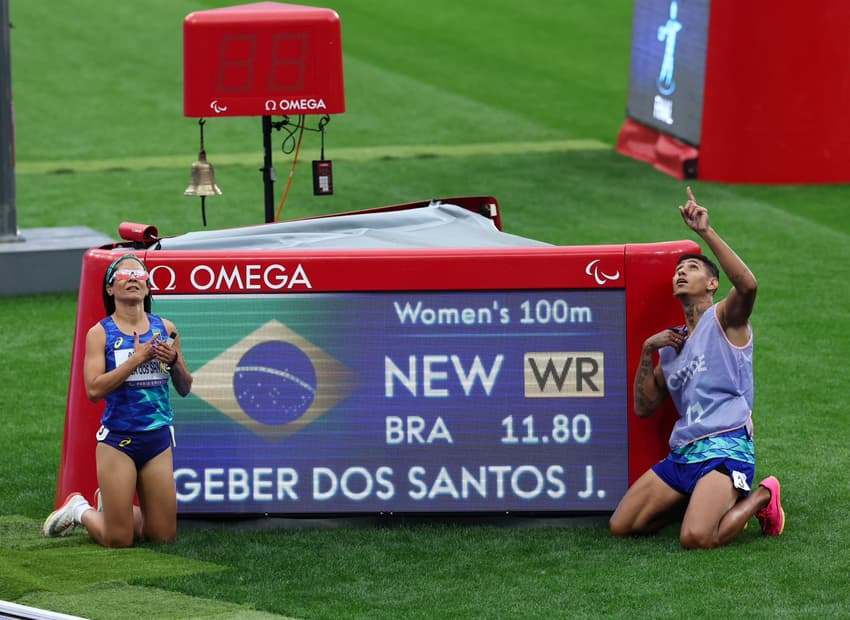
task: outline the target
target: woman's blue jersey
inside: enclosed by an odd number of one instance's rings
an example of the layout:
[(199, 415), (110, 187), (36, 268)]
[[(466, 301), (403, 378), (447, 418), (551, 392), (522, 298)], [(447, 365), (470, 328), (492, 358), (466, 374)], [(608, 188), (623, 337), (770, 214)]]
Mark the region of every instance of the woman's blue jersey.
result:
[[(102, 425), (111, 431), (147, 431), (171, 424), (173, 417), (169, 394), (169, 372), (158, 360), (154, 359), (143, 364), (134, 371), (121, 386), (105, 396), (106, 408), (101, 420)], [(99, 321), (106, 333), (105, 355), (107, 373), (116, 368), (134, 354), (134, 336), (121, 333), (111, 316)], [(161, 318), (152, 314), (148, 314), (150, 328), (146, 333), (138, 335), (140, 342), (167, 338), (166, 328)]]

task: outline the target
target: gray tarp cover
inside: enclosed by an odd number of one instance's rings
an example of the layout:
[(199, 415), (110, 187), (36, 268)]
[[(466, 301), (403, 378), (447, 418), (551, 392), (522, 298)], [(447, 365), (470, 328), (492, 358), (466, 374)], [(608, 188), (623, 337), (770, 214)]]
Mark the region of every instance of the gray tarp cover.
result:
[(551, 245), (543, 242), (501, 232), (495, 226), (491, 220), (454, 205), (437, 203), (425, 207), (381, 213), (366, 213), (214, 231), (199, 231), (162, 239), (161, 248), (165, 250), (216, 250), (239, 249), (266, 250), (296, 248), (305, 249), (460, 248), (518, 247)]

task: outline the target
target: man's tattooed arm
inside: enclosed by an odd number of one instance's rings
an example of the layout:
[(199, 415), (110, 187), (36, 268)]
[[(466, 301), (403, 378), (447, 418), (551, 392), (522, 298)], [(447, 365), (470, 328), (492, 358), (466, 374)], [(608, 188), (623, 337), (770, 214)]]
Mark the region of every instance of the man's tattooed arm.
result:
[(663, 403), (668, 393), (662, 377), (660, 377), (660, 369), (653, 368), (653, 360), (654, 348), (645, 344), (642, 350), (640, 362), (634, 381), (634, 411), (640, 417), (649, 417)]

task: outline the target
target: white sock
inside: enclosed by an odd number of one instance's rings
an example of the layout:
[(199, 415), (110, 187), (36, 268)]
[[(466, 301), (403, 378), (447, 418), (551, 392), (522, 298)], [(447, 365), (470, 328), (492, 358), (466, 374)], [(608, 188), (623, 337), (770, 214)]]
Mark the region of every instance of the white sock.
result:
[(85, 511), (93, 509), (91, 505), (86, 501), (79, 503), (75, 508), (73, 513), (74, 521), (78, 524), (82, 524), (81, 518)]

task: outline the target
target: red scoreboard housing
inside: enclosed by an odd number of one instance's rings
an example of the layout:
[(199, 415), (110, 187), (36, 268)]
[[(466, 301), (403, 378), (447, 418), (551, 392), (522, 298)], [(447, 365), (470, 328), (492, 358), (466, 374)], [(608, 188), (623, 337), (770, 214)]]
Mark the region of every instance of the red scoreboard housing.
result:
[[(86, 331), (104, 315), (101, 293), (104, 270), (118, 256), (133, 251), (147, 263), (154, 296), (153, 311), (176, 322), (194, 381), (192, 393), (184, 399), (172, 394), (176, 428), (175, 469), (180, 514), (310, 515), (400, 513), (583, 513), (612, 511), (630, 483), (665, 454), (675, 412), (669, 403), (652, 418), (640, 419), (632, 413), (632, 382), (646, 336), (682, 322), (681, 308), (672, 294), (671, 275), (680, 254), (700, 251), (693, 241), (560, 247), (500, 232), (498, 203), (489, 196), (433, 204), (419, 203), (331, 217), (158, 239), (152, 226), (123, 226), (133, 242), (88, 250), (83, 259), (57, 501), (76, 490), (90, 497), (96, 487), (95, 438), (104, 404), (89, 402), (82, 379)], [(385, 230), (366, 243), (362, 232), (386, 221), (401, 221), (401, 238), (423, 240), (417, 247), (387, 247)], [(490, 236), (480, 244), (463, 231), (461, 244), (446, 241), (458, 218)], [(272, 238), (278, 247), (258, 249), (257, 239)], [(317, 237), (347, 247), (314, 247)], [(405, 220), (422, 214), (432, 220)]]

